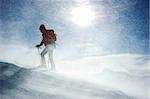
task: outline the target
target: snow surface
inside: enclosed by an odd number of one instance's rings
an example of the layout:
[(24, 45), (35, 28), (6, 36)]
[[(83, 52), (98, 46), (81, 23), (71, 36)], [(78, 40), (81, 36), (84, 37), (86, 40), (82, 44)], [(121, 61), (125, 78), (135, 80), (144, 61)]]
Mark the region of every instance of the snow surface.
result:
[(15, 62), (11, 61), (13, 63), (18, 64), (18, 66), (9, 63), (5, 63), (1, 62), (0, 65), (0, 69), (1, 73), (0, 78), (0, 95), (1, 99), (150, 99), (149, 92), (150, 92), (149, 87), (150, 87), (149, 83), (150, 77), (150, 65), (149, 56), (144, 55), (128, 54), (119, 54), (117, 55), (93, 56), (78, 59), (70, 60), (56, 61), (56, 65), (57, 69), (56, 71), (52, 71), (44, 69), (32, 69), (37, 66), (31, 65), (32, 64), (26, 65), (20, 65), (19, 62)]

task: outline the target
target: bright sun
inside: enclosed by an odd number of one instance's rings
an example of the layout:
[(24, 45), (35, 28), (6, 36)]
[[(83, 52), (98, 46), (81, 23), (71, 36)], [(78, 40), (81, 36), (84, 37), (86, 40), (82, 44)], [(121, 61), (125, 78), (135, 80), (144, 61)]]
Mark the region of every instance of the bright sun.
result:
[(92, 24), (95, 18), (95, 12), (93, 11), (91, 6), (81, 6), (73, 9), (72, 8), (71, 15), (71, 21), (81, 27), (85, 27), (91, 24), (91, 22)]

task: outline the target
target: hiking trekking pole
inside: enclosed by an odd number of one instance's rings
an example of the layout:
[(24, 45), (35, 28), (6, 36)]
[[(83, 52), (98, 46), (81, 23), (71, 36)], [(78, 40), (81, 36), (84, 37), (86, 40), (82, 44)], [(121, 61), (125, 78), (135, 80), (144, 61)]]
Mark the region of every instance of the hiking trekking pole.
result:
[(40, 50), (41, 49), (37, 48), (38, 50), (38, 54), (40, 54)]
[(40, 51), (40, 47), (37, 47), (38, 54), (40, 55), (41, 54)]

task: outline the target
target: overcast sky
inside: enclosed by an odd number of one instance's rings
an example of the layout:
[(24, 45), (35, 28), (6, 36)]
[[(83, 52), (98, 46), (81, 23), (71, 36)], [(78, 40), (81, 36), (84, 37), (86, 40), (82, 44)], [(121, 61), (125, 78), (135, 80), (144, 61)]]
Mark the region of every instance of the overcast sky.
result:
[[(28, 46), (29, 48), (33, 48), (36, 44), (40, 43), (41, 38), (41, 34), (38, 29), (39, 29), (40, 24), (45, 24), (47, 28), (53, 28), (57, 35), (58, 40), (57, 41), (57, 48), (58, 52), (63, 53), (67, 56), (67, 55), (73, 57), (92, 55), (99, 55), (117, 53), (129, 53), (144, 54), (148, 54), (149, 46), (149, 27), (148, 22), (149, 18), (148, 13), (148, 4), (149, 4), (148, 0), (0, 0), (0, 40), (1, 44), (0, 49), (2, 45), (8, 46), (11, 45), (15, 46), (19, 42), (20, 44)], [(77, 20), (78, 16), (85, 17)]]

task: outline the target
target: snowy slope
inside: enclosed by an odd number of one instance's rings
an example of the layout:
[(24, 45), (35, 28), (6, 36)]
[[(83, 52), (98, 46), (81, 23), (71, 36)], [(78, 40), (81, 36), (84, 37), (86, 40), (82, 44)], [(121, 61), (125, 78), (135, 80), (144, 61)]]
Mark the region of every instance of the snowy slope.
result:
[[(129, 95), (138, 97), (141, 99), (146, 99), (149, 97), (150, 87), (150, 65), (149, 56), (144, 55), (128, 54), (120, 54), (116, 55), (98, 56), (91, 57), (88, 57), (74, 61), (70, 62), (71, 61), (62, 62), (59, 68), (58, 69), (60, 68), (60, 72), (64, 71), (63, 72), (64, 74), (80, 78), (85, 80), (89, 82), (104, 86), (106, 86), (110, 88), (115, 88), (113, 89), (119, 90)], [(62, 66), (63, 64), (64, 66), (64, 67)], [(68, 70), (65, 69), (69, 68), (68, 69)]]
[(149, 90), (149, 82), (150, 78), (149, 71), (150, 70), (149, 65), (149, 61), (148, 57), (136, 55), (110, 55), (108, 56), (101, 56), (88, 57), (77, 60), (73, 60), (67, 61), (57, 62), (56, 67), (57, 65), (57, 71), (53, 72), (46, 70), (39, 70), (25, 69), (24, 66), (17, 66), (9, 63), (5, 63), (1, 62), (0, 65), (0, 97), (3, 99), (28, 99), (26, 98), (33, 99), (150, 99), (148, 94)]
[(33, 99), (97, 99), (101, 98), (108, 99), (115, 99), (118, 97), (126, 99), (127, 98), (131, 98), (131, 97), (119, 91), (115, 91), (110, 89), (106, 87), (99, 87), (97, 86), (83, 81), (72, 79), (65, 77), (59, 75), (54, 73), (55, 72), (48, 74), (50, 75), (43, 74), (39, 72), (32, 71), (22, 68), (16, 66), (12, 64), (6, 63), (2, 63), (1, 61), (0, 65), (1, 73), (0, 82), (1, 80), (1, 87), (0, 85), (1, 92), (0, 90), (1, 99), (28, 99), (26, 98)]

